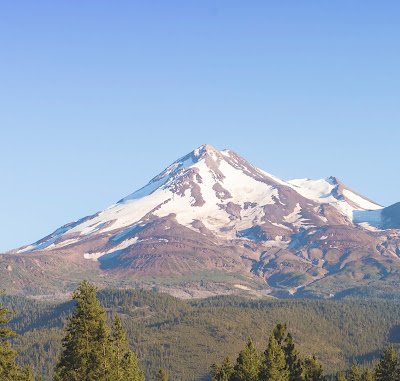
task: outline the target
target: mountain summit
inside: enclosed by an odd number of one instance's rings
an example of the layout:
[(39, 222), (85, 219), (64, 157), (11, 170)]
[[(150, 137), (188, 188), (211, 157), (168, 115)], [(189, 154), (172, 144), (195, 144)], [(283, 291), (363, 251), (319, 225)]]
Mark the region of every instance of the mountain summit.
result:
[[(253, 166), (240, 156), (228, 149), (220, 151), (206, 144), (175, 161), (146, 185), (105, 210), (61, 227), (48, 236), (28, 246), (2, 254), (2, 261), (11, 271), (4, 272), (8, 276), (18, 268), (15, 290), (40, 294), (68, 290), (72, 281), (85, 273), (102, 284), (131, 286), (144, 285), (155, 287), (185, 297), (202, 296), (235, 291), (276, 295), (309, 295), (320, 297), (333, 297), (354, 288), (370, 286), (381, 279), (386, 288), (394, 279), (384, 263), (389, 260), (399, 266), (399, 231), (391, 229), (397, 226), (396, 207), (385, 208), (351, 190), (334, 177), (318, 180), (305, 179), (284, 181)], [(50, 280), (45, 282), (37, 280), (42, 274)], [(24, 272), (28, 267), (29, 277)]]

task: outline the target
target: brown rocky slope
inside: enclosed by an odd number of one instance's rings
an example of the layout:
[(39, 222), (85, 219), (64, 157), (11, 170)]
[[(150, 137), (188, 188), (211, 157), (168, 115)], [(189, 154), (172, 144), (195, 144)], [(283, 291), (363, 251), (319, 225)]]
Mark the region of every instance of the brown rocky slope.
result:
[(399, 211), (397, 204), (387, 209), (353, 191), (333, 177), (315, 181), (307, 179), (284, 181), (253, 166), (230, 150), (219, 151), (208, 145), (204, 145), (178, 160), (149, 182), (146, 186), (103, 211), (63, 226), (48, 236), (31, 245), (0, 254), (0, 287), (6, 287), (9, 292), (41, 297), (59, 298), (75, 287), (77, 282), (85, 277), (102, 287), (150, 287), (184, 297), (197, 297), (227, 293), (245, 293), (253, 296), (260, 295), (328, 298), (362, 294), (372, 288), (377, 296), (397, 295), (400, 265), (400, 248)]

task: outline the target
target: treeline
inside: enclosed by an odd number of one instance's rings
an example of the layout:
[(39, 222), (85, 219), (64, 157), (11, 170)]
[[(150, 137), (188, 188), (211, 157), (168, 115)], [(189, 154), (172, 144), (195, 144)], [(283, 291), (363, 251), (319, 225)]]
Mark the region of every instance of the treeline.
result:
[[(250, 337), (245, 348), (241, 350), (235, 364), (232, 364), (228, 355), (220, 365), (215, 363), (212, 366), (212, 381), (327, 381), (328, 379), (324, 373), (323, 367), (315, 355), (307, 358), (301, 357), (293, 341), (292, 335), (288, 333), (286, 325), (280, 323), (274, 329), (269, 338), (268, 345), (264, 352), (259, 353)], [(334, 376), (335, 381), (400, 381), (400, 365), (398, 356), (391, 344), (384, 352), (373, 368), (367, 367), (361, 370), (355, 361), (347, 372), (339, 372)]]
[[(231, 296), (222, 296), (199, 300), (184, 301), (165, 294), (161, 294), (146, 290), (101, 290), (97, 294), (101, 307), (105, 309), (106, 323), (111, 328), (117, 313), (124, 328), (129, 346), (137, 355), (139, 368), (144, 372), (146, 379), (155, 379), (157, 370), (163, 367), (171, 380), (210, 380), (209, 365), (215, 361), (221, 363), (227, 355), (235, 359), (250, 335), (256, 348), (267, 348), (269, 335), (277, 323), (284, 321), (295, 337), (298, 350), (309, 359), (315, 352), (328, 375), (335, 375), (338, 370), (348, 369), (355, 360), (363, 365), (372, 364), (391, 341), (398, 350), (400, 339), (400, 303), (396, 301), (345, 301), (248, 299)], [(0, 304), (18, 312), (8, 324), (10, 328), (18, 332), (20, 336), (12, 339), (13, 348), (22, 353), (16, 358), (20, 366), (30, 362), (35, 373), (41, 373), (45, 381), (52, 380), (56, 362), (62, 351), (62, 341), (68, 321), (76, 306), (77, 300), (60, 303), (41, 302), (17, 296), (0, 295)]]
[(119, 316), (115, 315), (111, 330), (106, 323), (105, 309), (101, 307), (96, 295), (97, 288), (84, 280), (73, 293), (72, 299), (76, 301), (74, 312), (68, 323), (62, 342), (63, 350), (56, 364), (54, 376), (54, 381), (89, 381), (93, 380), (100, 381), (145, 381), (144, 374), (138, 367), (136, 354), (130, 350), (126, 337), (126, 332), (122, 326)]
[[(54, 381), (145, 381), (144, 373), (138, 367), (136, 354), (130, 350), (126, 337), (126, 333), (117, 314), (115, 317), (111, 328), (107, 325), (105, 310), (101, 307), (96, 295), (97, 288), (84, 280), (73, 293), (72, 298), (76, 303), (72, 317), (68, 319), (68, 323), (62, 342), (63, 349), (57, 361), (54, 371)], [(0, 381), (35, 381), (44, 380), (39, 372), (35, 377), (32, 369), (28, 364), (21, 368), (16, 362), (17, 353), (6, 338), (17, 336), (15, 332), (6, 326), (11, 319), (11, 312), (4, 307), (0, 307), (0, 314), (0, 365)]]
[[(10, 337), (16, 336), (16, 332), (6, 326), (12, 318), (12, 312), (3, 306), (0, 309), (0, 380), (5, 381), (35, 381), (32, 370), (28, 364), (22, 368), (16, 362), (17, 352), (12, 347), (9, 340)], [(0, 293), (4, 293), (4, 290), (1, 290)], [(38, 380), (41, 378), (39, 375)]]

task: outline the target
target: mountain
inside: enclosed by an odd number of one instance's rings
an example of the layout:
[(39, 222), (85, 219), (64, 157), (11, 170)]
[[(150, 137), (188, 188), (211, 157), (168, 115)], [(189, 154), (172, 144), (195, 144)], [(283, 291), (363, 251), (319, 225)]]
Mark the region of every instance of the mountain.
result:
[(372, 288), (379, 295), (392, 295), (399, 281), (400, 257), (399, 203), (385, 208), (351, 190), (334, 177), (314, 181), (309, 179), (284, 181), (251, 165), (244, 159), (230, 150), (219, 151), (209, 145), (204, 145), (174, 162), (145, 186), (103, 211), (63, 226), (44, 238), (30, 245), (0, 254), (1, 273), (0, 283), (5, 283), (9, 292), (44, 295), (66, 292), (75, 286), (77, 281), (85, 277), (103, 286), (133, 287), (138, 286), (152, 287), (182, 297), (196, 297), (228, 293), (265, 294), (275, 296), (343, 297), (349, 294), (361, 294)]

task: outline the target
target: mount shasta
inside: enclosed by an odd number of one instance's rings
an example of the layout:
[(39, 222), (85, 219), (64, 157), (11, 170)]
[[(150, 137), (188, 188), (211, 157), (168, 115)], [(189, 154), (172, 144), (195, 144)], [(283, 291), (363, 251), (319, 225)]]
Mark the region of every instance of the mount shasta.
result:
[(204, 145), (176, 161), (142, 188), (103, 211), (62, 226), (51, 234), (33, 244), (0, 254), (0, 287), (6, 287), (9, 293), (20, 293), (38, 296), (58, 297), (76, 287), (76, 283), (85, 278), (103, 287), (150, 287), (182, 297), (198, 297), (228, 293), (240, 293), (286, 297), (336, 298), (372, 296), (395, 297), (399, 296), (400, 266), (400, 203), (387, 207), (383, 207), (351, 190), (334, 177), (318, 180), (307, 179), (284, 181), (251, 165), (244, 159), (228, 149), (219, 151), (209, 145)]

